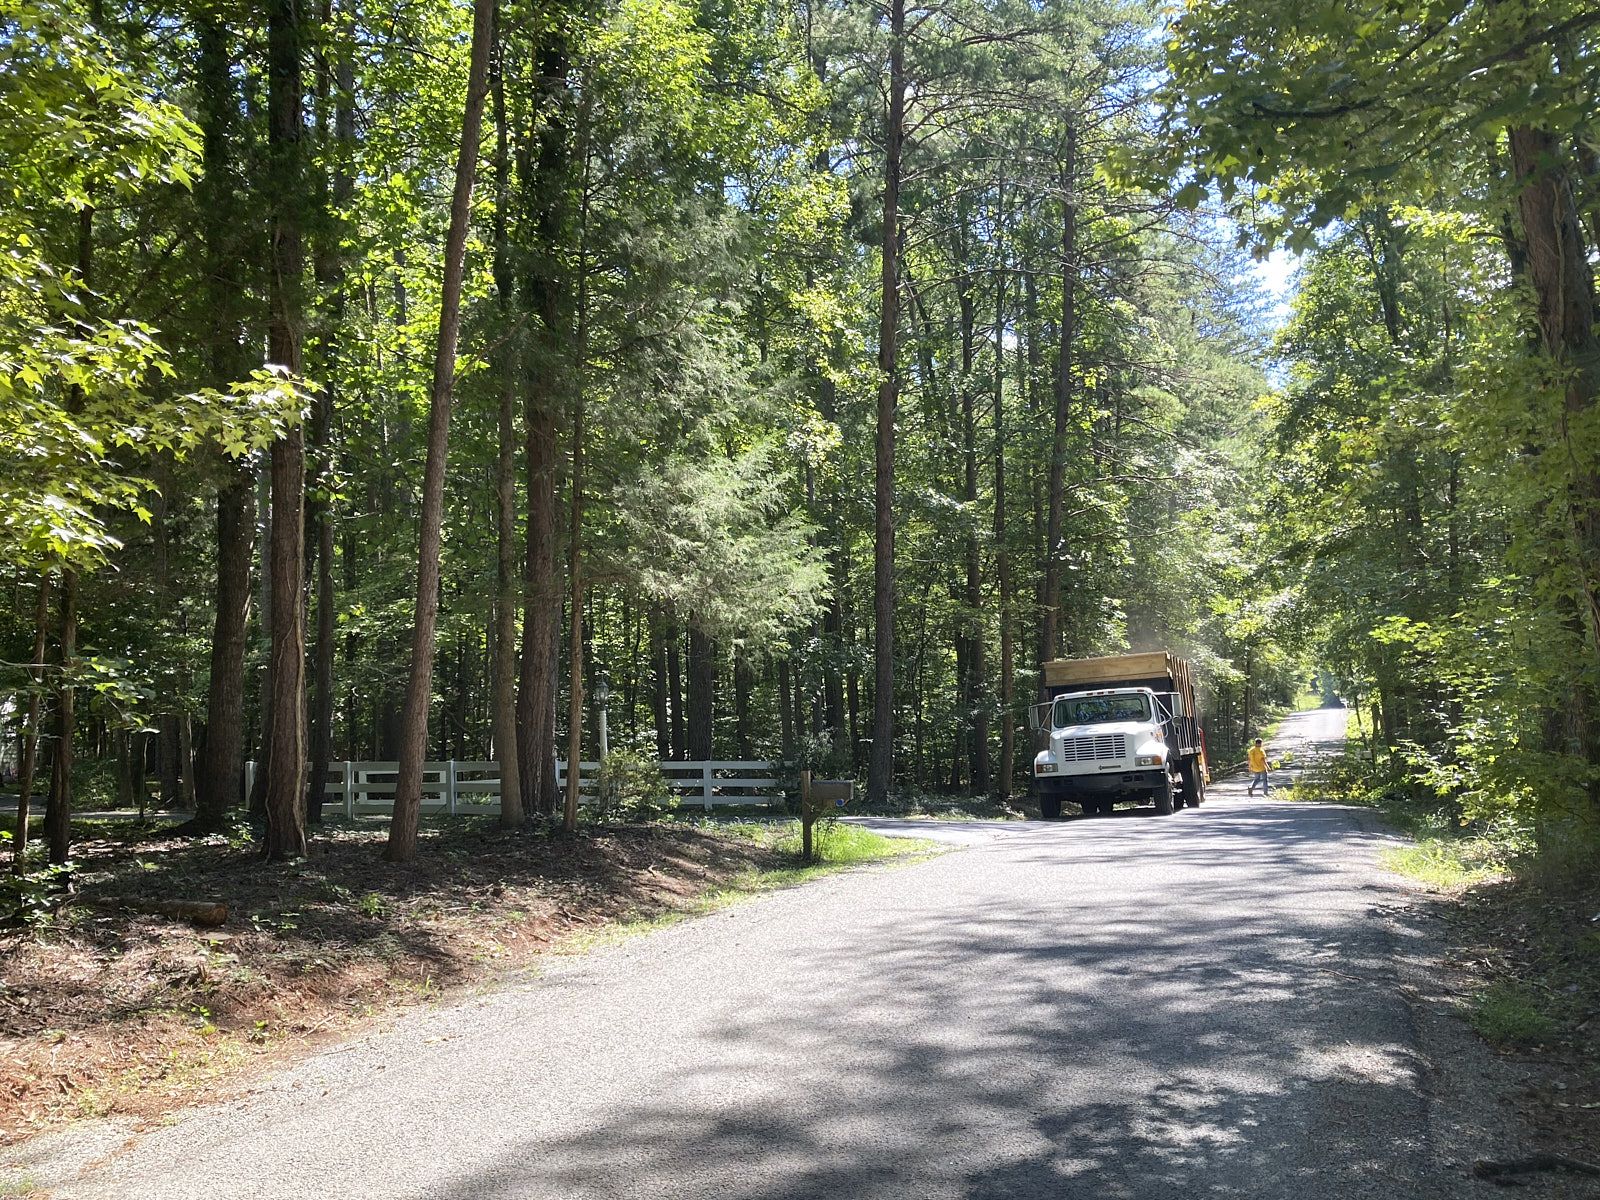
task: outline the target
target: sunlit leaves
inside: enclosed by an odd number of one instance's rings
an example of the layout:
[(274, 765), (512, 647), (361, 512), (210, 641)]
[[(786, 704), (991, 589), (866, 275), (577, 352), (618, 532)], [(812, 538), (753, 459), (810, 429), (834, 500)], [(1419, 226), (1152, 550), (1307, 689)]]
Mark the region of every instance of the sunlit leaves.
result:
[(87, 568), (106, 562), (121, 546), (112, 530), (119, 513), (147, 522), (151, 487), (144, 476), (151, 456), (182, 456), (203, 445), (219, 445), (236, 456), (261, 447), (298, 419), (304, 402), (299, 383), (263, 371), (223, 392), (192, 388), (179, 379), (159, 331), (139, 320), (101, 315), (101, 299), (78, 273), (77, 258), (55, 253), (57, 228), (83, 224), (92, 243), (94, 207), (130, 199), (157, 185), (190, 183), (199, 149), (194, 127), (176, 107), (146, 93), (141, 82), (69, 6), (33, 0), (3, 0), (0, 26), (0, 268), (0, 560), (34, 568), (65, 562)]

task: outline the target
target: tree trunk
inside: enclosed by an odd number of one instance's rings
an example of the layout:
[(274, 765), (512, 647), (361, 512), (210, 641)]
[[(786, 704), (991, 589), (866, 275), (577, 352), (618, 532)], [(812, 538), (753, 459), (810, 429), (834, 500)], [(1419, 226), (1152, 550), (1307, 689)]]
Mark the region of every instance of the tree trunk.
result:
[(670, 681), (667, 657), (667, 640), (663, 616), (658, 609), (652, 608), (648, 616), (650, 645), (651, 677), (650, 696), (658, 758), (665, 762), (673, 757), (670, 717)]
[[(335, 398), (332, 388), (326, 385), (317, 397), (312, 437), (318, 478), (308, 505), (308, 523), (315, 553), (315, 601), (317, 622), (313, 668), (313, 706), (310, 721), (310, 764), (306, 800), (307, 822), (321, 824), (331, 757), (334, 705), (335, 608), (333, 563), (336, 543), (332, 498), (335, 455), (333, 421)], [(343, 246), (345, 230), (334, 214), (346, 211), (354, 195), (354, 183), (343, 154), (335, 154), (328, 189), (332, 212), (324, 215), (327, 227), (317, 241), (315, 272), (329, 309), (321, 341), (324, 355), (330, 355), (343, 321), (346, 304), (346, 275)], [(353, 70), (347, 58), (331, 69), (325, 56), (320, 56), (317, 89), (320, 140), (328, 141), (327, 97), (331, 87), (337, 81), (337, 97), (332, 114), (332, 138), (337, 149), (352, 150), (355, 138), (354, 87)], [(323, 0), (322, 23), (330, 24), (333, 14), (331, 0)]]
[(743, 646), (736, 646), (734, 668), (736, 757), (741, 760), (751, 760), (753, 756), (753, 730), (751, 716), (751, 693), (754, 686), (754, 673)]
[[(1076, 335), (1076, 234), (1077, 216), (1076, 199), (1077, 143), (1075, 126), (1068, 124), (1066, 154), (1060, 177), (1062, 199), (1061, 262), (1062, 312), (1058, 340), (1054, 390), (1054, 420), (1048, 488), (1048, 512), (1045, 541), (1043, 613), (1040, 652), (1040, 663), (1058, 656), (1061, 651), (1061, 593), (1064, 505), (1064, 478), (1071, 411), (1072, 350)], [(1041, 675), (1041, 699), (1045, 699)]]
[(580, 795), (584, 687), (583, 656), (585, 626), (583, 563), (584, 468), (589, 279), (589, 249), (590, 155), (588, 117), (580, 117), (583, 143), (580, 193), (577, 309), (569, 518), (569, 583), (570, 591), (569, 706), (567, 778), (563, 812), (563, 830), (568, 836), (575, 834)]
[(895, 634), (894, 540), (895, 426), (898, 404), (899, 262), (899, 198), (907, 84), (904, 70), (905, 0), (890, 0), (890, 36), (883, 202), (882, 208), (879, 352), (880, 379), (876, 410), (874, 562), (874, 669), (873, 724), (867, 793), (870, 803), (886, 800), (893, 781)]
[(128, 730), (118, 730), (113, 733), (112, 738), (114, 748), (116, 793), (115, 806), (119, 809), (127, 809), (135, 807), (135, 795), (132, 780), (131, 744), (132, 736)]
[[(45, 826), (50, 864), (64, 865), (70, 854), (70, 819), (75, 730), (75, 692), (73, 679), (76, 669), (78, 622), (78, 573), (70, 563), (62, 567), (59, 604), (60, 622), (56, 709), (56, 744), (52, 760), (51, 789), (46, 803)], [(77, 280), (87, 296), (93, 296), (94, 208), (86, 205), (79, 213)], [(73, 384), (68, 396), (68, 411), (75, 415), (82, 410), (84, 398), (82, 387)]]
[(670, 630), (666, 648), (667, 666), (670, 686), (671, 730), (671, 758), (680, 761), (687, 759), (687, 732), (684, 714), (684, 693), (681, 657), (681, 633), (675, 622)]
[[(156, 493), (151, 522), (153, 547), (152, 580), (158, 610), (163, 614), (171, 614), (175, 608), (175, 599), (171, 593), (170, 581), (167, 492), (172, 486), (170, 480), (164, 479)], [(171, 808), (178, 803), (180, 767), (178, 723), (176, 712), (164, 712), (159, 716), (157, 742), (159, 757), (160, 803), (163, 808)]]
[(966, 546), (965, 619), (967, 646), (966, 702), (969, 727), (969, 777), (974, 795), (988, 794), (990, 779), (989, 735), (990, 729), (985, 624), (983, 619), (982, 558), (978, 529), (978, 451), (976, 421), (977, 381), (974, 374), (976, 351), (976, 304), (965, 278), (960, 293), (962, 342), (961, 412), (962, 421), (964, 494), (970, 521)]
[[(1544, 348), (1566, 379), (1561, 437), (1569, 442), (1595, 400), (1600, 344), (1594, 329), (1596, 306), (1594, 280), (1565, 155), (1555, 138), (1544, 131), (1522, 126), (1511, 131), (1510, 144), (1528, 278), (1536, 297), (1538, 323)], [(1591, 648), (1600, 632), (1600, 604), (1596, 601), (1600, 579), (1600, 481), (1585, 455), (1574, 454), (1571, 461), (1583, 463), (1570, 485), (1569, 503), (1582, 583), (1588, 607)]]
[(76, 667), (78, 621), (77, 606), (77, 573), (70, 567), (64, 567), (60, 591), (59, 612), (60, 631), (57, 663), (58, 673), (56, 692), (56, 742), (52, 758), (52, 774), (44, 821), (49, 863), (59, 865), (67, 862), (70, 852), (70, 817), (75, 729), (75, 691), (70, 680)]
[(25, 853), (28, 842), (32, 792), (36, 771), (49, 624), (50, 580), (48, 572), (40, 572), (35, 611), (35, 634), (29, 672), (30, 683), (18, 783), (18, 794), (13, 852), (13, 872), (19, 874), (25, 870)]
[(575, 835), (580, 793), (584, 688), (582, 670), (584, 618), (583, 614), (582, 535), (584, 407), (581, 381), (575, 399), (572, 431), (571, 486), (568, 577), (570, 592), (570, 640), (568, 650), (569, 694), (566, 786), (563, 807), (563, 832)]
[(532, 215), (533, 230), (525, 240), (533, 245), (522, 290), (525, 304), (538, 320), (537, 354), (526, 385), (525, 423), (528, 506), (522, 672), (518, 698), (519, 752), (525, 809), (553, 817), (557, 803), (555, 717), (557, 704), (562, 601), (557, 579), (556, 426), (560, 378), (558, 368), (569, 328), (560, 256), (565, 191), (570, 164), (566, 77), (569, 69), (565, 31), (558, 22), (544, 33), (538, 66), (540, 84), (536, 161), (521, 158), (526, 207)]
[(553, 650), (559, 640), (561, 603), (556, 577), (556, 450), (554, 420), (546, 383), (538, 377), (528, 379), (525, 406), (525, 455), (528, 503), (524, 584), (523, 648), (518, 701), (519, 760), (525, 810), (552, 816), (556, 804), (554, 722), (556, 703), (556, 665)]
[[(304, 856), (306, 849), (303, 804), (306, 744), (304, 678), (305, 635), (302, 578), (304, 555), (304, 437), (298, 424), (271, 447), (270, 619), (271, 623), (265, 795), (265, 856), (272, 861)], [(268, 7), (269, 141), (273, 174), (272, 251), (268, 359), (297, 378), (302, 370), (300, 337), (304, 316), (302, 278), (304, 255), (300, 208), (303, 190), (303, 19), (297, 0), (272, 0)]]
[[(313, 671), (314, 704), (310, 722), (310, 759), (306, 799), (306, 820), (316, 825), (322, 822), (332, 750), (332, 727), (334, 707), (334, 659), (336, 624), (333, 573), (335, 532), (329, 499), (324, 495), (318, 498), (313, 526), (316, 536), (316, 607), (317, 621)], [(319, 412), (316, 438), (325, 455), (321, 481), (325, 488), (331, 484), (331, 396), (326, 390), (319, 399)]]
[[(837, 494), (830, 491), (825, 528), (828, 542), (829, 595), (821, 620), (823, 636), (822, 693), (824, 719), (836, 749), (843, 750), (853, 738), (846, 722), (844, 684), (840, 663), (849, 640), (843, 593), (848, 583), (848, 561), (838, 514)], [(818, 404), (822, 417), (831, 422), (837, 422), (837, 389), (833, 379), (819, 369)], [(797, 738), (803, 737), (801, 712), (805, 703), (805, 692), (801, 685), (802, 674), (796, 665), (794, 687)], [(808, 498), (814, 503), (814, 472), (807, 466)], [(848, 748), (853, 762), (857, 748), (851, 744)]]
[(688, 635), (688, 697), (687, 758), (693, 762), (714, 759), (715, 694), (717, 671), (716, 648), (713, 640), (691, 620)]
[(193, 813), (196, 806), (196, 799), (193, 744), (193, 725), (191, 715), (185, 711), (178, 717), (178, 734), (179, 756), (182, 769), (180, 774), (179, 803), (181, 810)]
[(460, 305), (483, 112), (488, 89), (488, 67), (495, 0), (475, 0), (468, 83), (443, 266), (440, 325), (434, 363), (420, 521), (417, 585), (410, 668), (403, 711), (403, 726), (392, 819), (384, 857), (390, 862), (406, 862), (414, 858), (420, 813), (423, 765), (426, 755), (438, 608), (443, 505), (449, 426), (460, 323)]
[(501, 827), (515, 830), (525, 822), (517, 726), (517, 610), (519, 582), (516, 537), (516, 440), (515, 417), (516, 388), (521, 365), (514, 325), (513, 288), (507, 218), (510, 204), (510, 156), (504, 85), (504, 52), (496, 12), (492, 85), (496, 142), (495, 278), (502, 336), (506, 338), (497, 416), (498, 452), (496, 466), (497, 596), (494, 631), (493, 720), (495, 752), (499, 765)]
[(257, 697), (257, 738), (256, 769), (247, 802), (250, 818), (260, 821), (265, 820), (265, 798), (270, 765), (268, 748), (271, 740), (272, 694), (272, 633), (271, 466), (269, 453), (268, 469), (258, 475), (255, 503), (256, 521), (256, 557), (259, 563), (258, 584), (259, 637), (263, 648), (263, 661), (260, 669)]
[(241, 804), (244, 755), (244, 679), (251, 592), (252, 537), (254, 522), (254, 479), (246, 460), (231, 465), (231, 480), (217, 496), (216, 606), (211, 645), (205, 735), (197, 797), (196, 827), (199, 832), (214, 832), (222, 827), (227, 812)]
[(785, 764), (793, 763), (795, 759), (794, 709), (790, 659), (786, 656), (779, 659), (777, 666), (777, 680), (780, 732), (780, 760)]
[(1016, 722), (1013, 715), (1014, 691), (1014, 661), (1011, 564), (1008, 543), (1005, 479), (1004, 352), (1004, 310), (1006, 289), (1003, 261), (996, 275), (994, 342), (993, 412), (993, 477), (994, 507), (993, 522), (998, 592), (1000, 658), (998, 682), (1000, 728), (1000, 752), (995, 785), (996, 794), (1002, 799), (1008, 799), (1013, 788)]

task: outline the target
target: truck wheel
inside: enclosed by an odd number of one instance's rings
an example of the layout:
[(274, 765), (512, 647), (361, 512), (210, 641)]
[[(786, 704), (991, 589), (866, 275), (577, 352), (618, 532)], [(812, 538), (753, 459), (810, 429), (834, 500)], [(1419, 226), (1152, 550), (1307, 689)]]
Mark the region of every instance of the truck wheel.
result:
[(1197, 760), (1191, 760), (1183, 765), (1182, 770), (1184, 801), (1189, 808), (1199, 807), (1204, 798), (1204, 785), (1199, 765)]
[(1172, 815), (1175, 809), (1175, 792), (1169, 776), (1164, 782), (1156, 788), (1154, 797), (1157, 815)]
[(1041, 795), (1039, 803), (1042, 817), (1046, 819), (1056, 819), (1061, 816), (1062, 806), (1062, 799), (1058, 796)]

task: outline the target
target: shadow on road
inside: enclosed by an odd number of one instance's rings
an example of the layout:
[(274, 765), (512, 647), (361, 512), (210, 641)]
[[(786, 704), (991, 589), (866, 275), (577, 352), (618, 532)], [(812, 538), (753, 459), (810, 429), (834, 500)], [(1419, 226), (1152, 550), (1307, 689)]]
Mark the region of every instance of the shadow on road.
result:
[[(618, 1104), (605, 1121), (560, 1138), (530, 1132), (489, 1168), (464, 1174), (429, 1195), (471, 1200), (489, 1197), (683, 1195), (783, 1198), (920, 1196), (1118, 1198), (1219, 1196), (1331, 1198), (1459, 1195), (1460, 1180), (1425, 1176), (1426, 1104), (1393, 971), (1415, 929), (1370, 919), (1373, 894), (1343, 875), (1377, 835), (1354, 827), (1340, 810), (1298, 805), (1223, 805), (1158, 821), (1097, 820), (1095, 842), (1061, 852), (1076, 823), (1030, 824), (970, 855), (992, 855), (995, 870), (1033, 869), (1037, 894), (985, 908), (982, 889), (906, 922), (893, 939), (858, 941), (850, 928), (829, 929), (794, 950), (795, 986), (776, 1021), (767, 996), (718, 997), (719, 1024), (696, 1032), (717, 1048), (704, 1064)], [(1101, 899), (1091, 912), (1077, 906), (1074, 882), (1103, 863), (1127, 864), (1135, 857), (1153, 890)], [(1182, 894), (1162, 894), (1161, 881), (1181, 877), (1193, 881)], [(1205, 822), (1192, 836), (1171, 837), (1177, 822)], [(695, 1180), (692, 1191), (674, 1190), (671, 1180)]]

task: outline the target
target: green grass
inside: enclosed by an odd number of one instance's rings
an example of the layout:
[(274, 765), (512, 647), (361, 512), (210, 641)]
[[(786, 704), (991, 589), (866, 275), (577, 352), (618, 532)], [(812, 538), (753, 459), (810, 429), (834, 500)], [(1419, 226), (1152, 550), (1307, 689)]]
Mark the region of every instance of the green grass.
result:
[[(881, 835), (861, 826), (824, 820), (814, 827), (814, 846), (820, 865), (844, 866), (897, 857), (915, 851), (906, 849), (907, 845), (925, 847), (929, 844)], [(796, 822), (793, 828), (778, 838), (774, 844), (779, 851), (799, 855), (802, 842), (802, 833)]]
[(741, 873), (720, 888), (705, 893), (681, 908), (623, 921), (597, 931), (572, 935), (560, 942), (557, 953), (578, 954), (614, 944), (720, 910), (761, 893), (801, 884), (839, 871), (873, 863), (912, 863), (942, 852), (944, 848), (929, 840), (882, 836), (859, 826), (821, 821), (814, 828), (814, 845), (818, 861), (811, 864), (800, 863), (801, 832), (798, 820), (734, 821), (717, 825), (721, 831), (765, 842), (793, 861)]
[(1491, 1043), (1500, 1046), (1532, 1045), (1550, 1039), (1559, 1031), (1560, 1023), (1545, 1011), (1536, 992), (1523, 983), (1496, 983), (1475, 997), (1471, 1012), (1471, 1022), (1478, 1033)]
[(1507, 866), (1504, 846), (1491, 838), (1480, 837), (1422, 837), (1414, 845), (1385, 850), (1381, 856), (1383, 866), (1440, 890), (1452, 890), (1472, 885), (1505, 873)]

